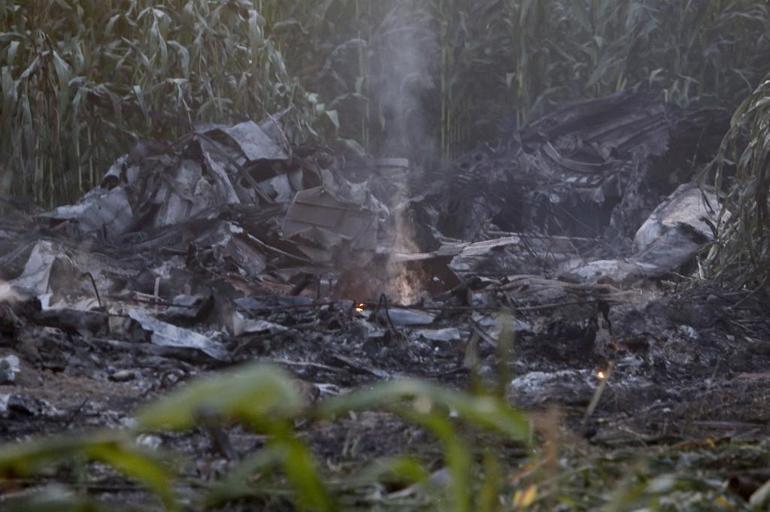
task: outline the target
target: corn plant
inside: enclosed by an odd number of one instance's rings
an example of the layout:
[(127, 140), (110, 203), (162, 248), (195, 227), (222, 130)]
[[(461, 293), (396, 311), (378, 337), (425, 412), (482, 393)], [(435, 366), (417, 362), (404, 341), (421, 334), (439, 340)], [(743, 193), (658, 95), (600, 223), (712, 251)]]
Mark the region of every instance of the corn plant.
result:
[[(768, 501), (767, 484), (756, 492), (749, 503), (743, 502), (720, 482), (701, 473), (693, 462), (700, 457), (712, 470), (717, 459), (735, 465), (745, 457), (756, 465), (758, 453), (767, 453), (766, 446), (745, 445), (743, 441), (689, 454), (679, 445), (630, 452), (626, 447), (610, 453), (600, 449), (587, 452), (583, 445), (570, 447), (561, 441), (558, 414), (532, 418), (542, 441), (533, 444), (530, 420), (499, 398), (488, 394), (473, 395), (431, 383), (410, 379), (381, 383), (307, 405), (291, 377), (277, 367), (251, 365), (196, 380), (138, 410), (132, 429), (41, 439), (0, 446), (0, 508), (21, 512), (117, 510), (114, 504), (105, 507), (87, 493), (89, 469), (93, 463), (110, 466), (126, 478), (142, 484), (164, 510), (203, 510), (221, 510), (233, 503), (237, 510), (272, 510), (271, 505), (291, 501), (298, 510), (361, 510), (361, 503), (346, 498), (361, 496), (378, 484), (393, 482), (413, 487), (425, 500), (405, 502), (383, 498), (377, 503), (387, 510), (530, 510), (534, 511), (565, 510), (763, 510)], [(374, 461), (363, 461), (355, 474), (329, 475), (304, 439), (316, 422), (335, 422), (363, 411), (385, 411), (431, 434), (439, 445), (448, 480), (444, 485), (432, 486), (426, 459), (414, 454), (392, 454)], [(136, 439), (143, 434), (219, 429), (220, 433), (236, 424), (267, 439), (264, 444), (235, 463), (219, 481), (200, 482), (183, 469), (190, 463), (182, 455), (154, 451), (138, 445)], [(515, 442), (532, 456), (509, 460), (501, 447)], [(45, 487), (41, 483), (71, 480), (72, 486)], [(18, 492), (28, 484), (35, 485), (28, 492)], [(305, 425), (300, 436), (295, 425)]]
[(131, 143), (143, 137), (171, 139), (187, 131), (197, 122), (228, 121), (243, 116), (257, 118), (288, 109), (288, 134), (299, 141), (311, 131), (319, 109), (290, 72), (276, 41), (266, 33), (267, 21), (250, 1), (213, 2), (206, 0), (109, 0), (5, 1), (0, 9), (4, 30), (0, 38), (0, 70), (2, 81), (3, 106), (0, 121), (3, 131), (1, 153), (4, 166), (1, 189), (32, 197), (39, 203), (48, 204), (77, 196), (98, 181), (103, 168)]
[[(167, 510), (177, 510), (179, 506), (174, 484), (173, 468), (135, 445), (132, 440), (142, 432), (183, 431), (206, 425), (220, 427), (237, 423), (269, 438), (265, 447), (244, 459), (224, 480), (213, 485), (201, 498), (201, 505), (212, 506), (271, 492), (260, 488), (267, 482), (276, 485), (275, 472), (280, 469), (299, 509), (326, 511), (337, 510), (338, 506), (309, 447), (297, 437), (294, 426), (297, 420), (332, 421), (353, 411), (372, 410), (389, 411), (435, 435), (443, 449), (446, 464), (453, 481), (442, 501), (458, 512), (471, 510), (477, 481), (472, 472), (473, 451), (458, 430), (458, 422), (501, 435), (506, 440), (526, 443), (530, 437), (529, 423), (525, 417), (500, 399), (489, 396), (474, 396), (417, 380), (405, 380), (386, 383), (323, 401), (315, 406), (305, 405), (293, 380), (280, 369), (262, 365), (255, 365), (226, 372), (217, 376), (201, 379), (140, 410), (136, 417), (136, 427), (132, 430), (79, 437), (64, 437), (4, 447), (0, 450), (0, 485), (12, 486), (17, 478), (38, 475), (56, 465), (75, 460), (106, 463), (130, 478), (138, 480), (159, 497)], [(363, 474), (376, 475), (394, 474), (412, 480), (423, 481), (429, 473), (418, 459), (398, 457), (376, 462)], [(19, 504), (28, 507), (40, 496), (33, 496)], [(72, 496), (71, 507), (83, 503), (81, 498)], [(452, 421), (450, 412), (458, 419)]]
[(768, 193), (770, 189), (770, 174), (768, 170), (768, 160), (770, 156), (770, 76), (735, 110), (730, 129), (723, 142), (718, 157), (704, 173), (704, 179), (710, 179), (717, 189), (725, 194), (718, 225), (718, 239), (713, 245), (705, 261), (709, 276), (739, 285), (766, 286), (770, 281), (770, 215), (768, 203)]
[[(282, 112), (291, 140), (341, 141), (377, 154), (402, 153), (429, 161), (436, 155), (448, 160), (471, 145), (494, 137), (501, 120), (508, 126), (520, 126), (559, 102), (588, 98), (630, 88), (652, 88), (679, 105), (702, 101), (731, 108), (750, 92), (770, 66), (767, 4), (753, 0), (632, 0), (620, 3), (614, 0), (326, 0), (318, 3), (299, 0), (3, 0), (0, 4), (0, 81), (2, 96), (0, 156), (0, 192), (32, 197), (38, 203), (51, 204), (74, 198), (97, 182), (102, 171), (137, 138), (173, 139), (199, 122), (227, 122)], [(419, 57), (403, 65), (405, 55)]]

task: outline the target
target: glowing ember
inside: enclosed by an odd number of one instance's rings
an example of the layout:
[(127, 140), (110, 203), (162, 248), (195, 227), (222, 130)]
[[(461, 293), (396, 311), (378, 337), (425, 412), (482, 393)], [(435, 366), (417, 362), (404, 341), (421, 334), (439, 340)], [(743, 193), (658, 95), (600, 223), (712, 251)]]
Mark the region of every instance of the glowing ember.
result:
[(366, 308), (365, 304), (361, 304), (363, 303), (356, 305), (355, 309), (358, 313), (362, 313), (364, 312)]
[(600, 370), (597, 373), (597, 378), (600, 380), (605, 380), (608, 378), (607, 373), (604, 372), (606, 371)]

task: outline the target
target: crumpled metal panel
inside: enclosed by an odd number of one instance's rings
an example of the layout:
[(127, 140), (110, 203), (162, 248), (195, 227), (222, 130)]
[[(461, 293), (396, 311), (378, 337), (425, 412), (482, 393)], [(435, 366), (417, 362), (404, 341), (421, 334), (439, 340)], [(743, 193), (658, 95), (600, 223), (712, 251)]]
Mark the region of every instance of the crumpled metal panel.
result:
[(78, 230), (83, 234), (96, 233), (114, 237), (122, 235), (130, 230), (134, 222), (134, 213), (125, 187), (117, 187), (110, 190), (103, 188), (98, 188), (91, 191), (78, 204), (61, 206), (48, 213), (41, 215), (40, 217), (54, 220), (73, 221), (77, 223)]
[(288, 153), (278, 144), (253, 121), (246, 121), (233, 126), (218, 128), (237, 144), (245, 156), (249, 161), (268, 160), (288, 160)]
[(286, 215), (283, 226), (283, 233), (286, 238), (300, 236), (318, 243), (328, 248), (338, 245), (343, 241), (348, 241), (355, 250), (375, 250), (377, 245), (377, 221), (375, 213), (358, 204), (342, 202), (334, 197), (322, 186), (297, 193)]

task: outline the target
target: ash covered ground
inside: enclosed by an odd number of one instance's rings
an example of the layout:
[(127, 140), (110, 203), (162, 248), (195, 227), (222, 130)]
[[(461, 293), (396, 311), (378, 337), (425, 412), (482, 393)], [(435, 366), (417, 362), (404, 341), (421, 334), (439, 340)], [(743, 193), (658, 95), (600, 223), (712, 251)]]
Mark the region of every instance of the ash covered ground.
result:
[[(144, 143), (117, 160), (100, 185), (75, 204), (41, 212), (10, 201), (0, 204), (0, 434), (6, 443), (40, 435), (129, 426), (137, 408), (198, 376), (254, 361), (273, 363), (293, 373), (309, 403), (385, 380), (416, 376), (460, 389), (504, 383), (509, 402), (535, 414), (557, 409), (563, 417), (562, 434), (575, 449), (671, 446), (704, 440), (754, 443), (766, 438), (770, 411), (770, 325), (765, 292), (729, 289), (699, 279), (699, 255), (714, 239), (719, 207), (718, 194), (693, 182), (727, 129), (722, 111), (678, 109), (641, 94), (626, 93), (565, 107), (500, 140), (478, 148), (445, 169), (421, 169), (400, 158), (379, 159), (284, 146), (277, 121), (202, 128), (169, 146)], [(441, 469), (440, 452), (424, 432), (382, 412), (368, 412), (333, 423), (308, 423), (297, 428), (316, 454), (336, 475), (354, 474), (366, 460), (402, 453), (421, 453)], [(264, 445), (264, 439), (233, 427), (213, 435), (202, 427), (192, 433), (147, 435), (141, 443), (190, 455), (194, 463), (186, 469), (190, 481), (209, 482), (236, 460)], [(85, 485), (105, 502), (141, 503), (149, 499), (140, 489), (98, 468)], [(746, 483), (743, 468), (726, 465), (709, 469), (714, 478)], [(75, 477), (64, 474), (43, 480), (69, 482)], [(41, 484), (36, 480), (19, 483), (19, 488)], [(526, 456), (514, 445), (511, 458)]]

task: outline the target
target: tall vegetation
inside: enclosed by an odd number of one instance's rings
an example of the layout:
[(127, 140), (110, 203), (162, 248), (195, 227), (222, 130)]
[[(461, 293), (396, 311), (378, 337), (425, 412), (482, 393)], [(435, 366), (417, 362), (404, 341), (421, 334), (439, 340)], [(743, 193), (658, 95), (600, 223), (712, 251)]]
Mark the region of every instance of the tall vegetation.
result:
[[(255, 118), (283, 111), (288, 133), (296, 141), (333, 138), (378, 153), (400, 149), (383, 143), (403, 126), (418, 126), (423, 133), (402, 138), (401, 142), (419, 140), (419, 146), (399, 148), (405, 153), (424, 158), (425, 147), (435, 147), (435, 155), (449, 158), (469, 145), (492, 136), (502, 119), (507, 126), (522, 125), (557, 102), (596, 96), (627, 88), (652, 87), (680, 105), (699, 99), (732, 106), (750, 92), (766, 69), (769, 50), (767, 4), (756, 0), (628, 0), (327, 0), (315, 2), (298, 0), (5, 0), (0, 1), (0, 86), (3, 90), (0, 117), (0, 191), (30, 196), (44, 205), (70, 199), (97, 182), (102, 169), (135, 139), (145, 137), (171, 139), (197, 122)], [(405, 40), (418, 65), (405, 72), (394, 57), (403, 56)]]
[(277, 43), (266, 34), (267, 21), (252, 2), (236, 1), (78, 0), (74, 1), (16, 0), (0, 2), (0, 18), (4, 31), (0, 38), (0, 80), (4, 105), (0, 117), (4, 189), (30, 196), (45, 204), (72, 197), (97, 182), (103, 166), (132, 141), (145, 137), (172, 139), (189, 130), (195, 122), (224, 120), (245, 116), (259, 117), (288, 109), (289, 127), (302, 135), (315, 115), (314, 97), (306, 93), (290, 73)]
[(738, 108), (733, 116), (730, 129), (724, 139), (718, 156), (710, 167), (704, 171), (704, 176), (714, 184), (717, 190), (725, 194), (717, 229), (718, 237), (705, 260), (705, 266), (711, 277), (733, 284), (764, 288), (770, 283), (770, 204), (767, 197), (770, 192), (770, 74)]

